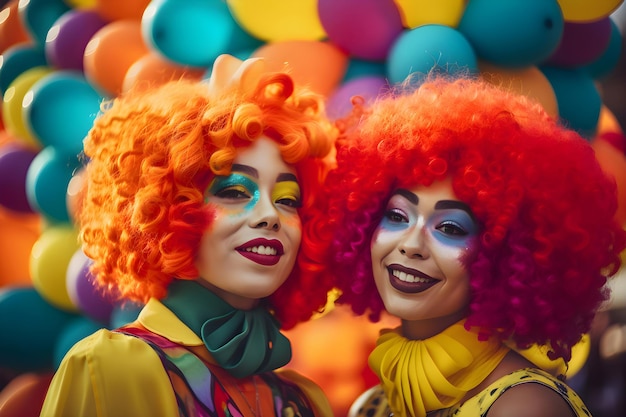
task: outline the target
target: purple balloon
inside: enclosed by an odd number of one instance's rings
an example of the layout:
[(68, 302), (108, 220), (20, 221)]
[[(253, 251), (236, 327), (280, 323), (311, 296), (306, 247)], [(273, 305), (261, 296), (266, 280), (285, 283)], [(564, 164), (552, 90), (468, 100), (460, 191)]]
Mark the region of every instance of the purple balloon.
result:
[(318, 0), (318, 12), (320, 21), (328, 36), (329, 40), (355, 57), (364, 59), (377, 60), (384, 60), (393, 42), (403, 32), (403, 26), (401, 14), (394, 0)]
[(560, 43), (556, 49), (546, 61), (547, 65), (566, 67), (574, 67), (587, 65), (601, 56), (608, 46), (611, 38), (612, 30), (611, 18), (607, 17), (597, 21), (584, 23), (570, 22), (565, 21), (563, 35)]
[(45, 45), (45, 51), (46, 57), (50, 64), (58, 69), (62, 69), (83, 71), (83, 57), (86, 46), (95, 33), (107, 23), (99, 14), (94, 11), (82, 10), (72, 10), (63, 14), (54, 24), (48, 33)]
[(26, 191), (26, 177), (28, 169), (37, 154), (37, 151), (17, 145), (9, 144), (3, 146), (0, 150), (0, 205), (12, 211), (23, 213), (33, 213), (34, 211), (29, 204)]
[(387, 91), (389, 87), (388, 83), (384, 77), (380, 76), (367, 76), (352, 79), (342, 84), (329, 98), (326, 105), (328, 116), (332, 119), (338, 119), (347, 116), (353, 107), (351, 101), (353, 96), (361, 96), (366, 103), (376, 98), (378, 95)]

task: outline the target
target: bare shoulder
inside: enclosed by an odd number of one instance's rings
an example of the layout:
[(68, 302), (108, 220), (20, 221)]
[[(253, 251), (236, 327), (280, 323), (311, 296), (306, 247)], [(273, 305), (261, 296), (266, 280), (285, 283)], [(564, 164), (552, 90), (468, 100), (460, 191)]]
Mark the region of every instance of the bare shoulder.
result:
[(512, 387), (508, 389), (496, 400), (487, 413), (487, 417), (575, 417), (574, 413), (567, 402), (561, 395), (550, 388), (539, 383), (524, 383)]

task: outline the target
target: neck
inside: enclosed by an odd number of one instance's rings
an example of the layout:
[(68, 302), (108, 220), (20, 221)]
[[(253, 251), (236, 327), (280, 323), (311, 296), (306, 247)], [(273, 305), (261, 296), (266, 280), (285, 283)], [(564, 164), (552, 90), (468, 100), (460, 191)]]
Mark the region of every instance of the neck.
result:
[(467, 312), (463, 310), (447, 316), (430, 319), (418, 320), (407, 320), (403, 319), (401, 322), (401, 328), (402, 336), (410, 340), (424, 340), (441, 333), (449, 327), (467, 316)]
[(234, 308), (241, 310), (251, 310), (256, 307), (257, 307), (259, 303), (259, 299), (245, 297), (224, 290), (200, 278), (196, 282), (206, 288), (212, 292), (224, 301)]

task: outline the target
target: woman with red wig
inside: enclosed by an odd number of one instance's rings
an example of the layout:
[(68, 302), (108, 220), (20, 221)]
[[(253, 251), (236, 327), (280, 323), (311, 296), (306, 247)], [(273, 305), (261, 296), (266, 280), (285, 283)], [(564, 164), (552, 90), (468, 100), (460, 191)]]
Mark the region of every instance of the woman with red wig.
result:
[(283, 415), (330, 416), (329, 403), (319, 387), (293, 371), (275, 371), (291, 359), (290, 341), (280, 332), (310, 318), (325, 306), (332, 282), (319, 276), (319, 245), (315, 231), (316, 218), (312, 212), (337, 131), (325, 118), (321, 97), (305, 89), (296, 88), (289, 74), (265, 72), (263, 59), (239, 60), (226, 54), (217, 59), (208, 82), (173, 81), (156, 88), (133, 91), (116, 98), (96, 121), (85, 142), (86, 185), (78, 219), (84, 252), (93, 262), (91, 271), (100, 287), (119, 295), (120, 299), (146, 303), (136, 321), (113, 331), (103, 329), (77, 343), (65, 356), (51, 384), (42, 411), (42, 416), (258, 416)]
[(355, 112), (342, 128), (345, 133), (337, 142), (337, 168), (328, 175), (324, 193), (329, 197), (327, 235), (332, 241), (329, 267), (342, 293), (338, 301), (376, 321), (383, 310), (402, 320), (399, 328), (382, 331), (368, 364), (380, 379), (380, 384), (363, 394), (350, 409), (353, 416), (589, 416), (581, 399), (562, 381), (573, 350), (589, 330), (596, 311), (608, 295), (604, 285), (622, 264), (619, 256), (626, 243), (624, 230), (616, 223), (616, 185), (602, 173), (590, 145), (577, 134), (559, 125), (537, 104), (476, 79), (446, 79), (432, 75), (410, 91), (400, 89), (366, 107), (356, 101)]

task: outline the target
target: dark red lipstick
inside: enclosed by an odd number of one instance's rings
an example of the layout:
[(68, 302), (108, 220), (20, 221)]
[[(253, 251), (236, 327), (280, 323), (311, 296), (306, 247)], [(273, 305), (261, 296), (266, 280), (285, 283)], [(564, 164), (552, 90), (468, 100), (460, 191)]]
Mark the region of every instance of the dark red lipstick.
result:
[(266, 266), (271, 266), (277, 264), (284, 253), (283, 245), (279, 240), (273, 239), (270, 240), (261, 238), (257, 238), (249, 241), (235, 249), (242, 255), (242, 256), (258, 264)]

